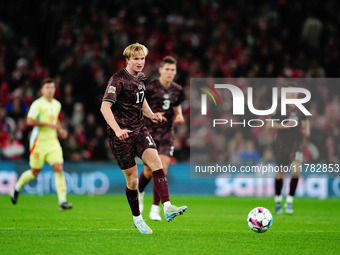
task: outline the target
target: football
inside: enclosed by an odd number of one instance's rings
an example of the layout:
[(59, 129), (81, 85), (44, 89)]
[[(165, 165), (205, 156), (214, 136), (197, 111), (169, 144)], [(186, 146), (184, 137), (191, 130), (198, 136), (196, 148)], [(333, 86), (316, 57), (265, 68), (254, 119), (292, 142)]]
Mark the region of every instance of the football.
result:
[(247, 220), (249, 228), (258, 233), (262, 233), (267, 231), (272, 225), (273, 221), (273, 218), (271, 212), (267, 209), (263, 207), (256, 207), (249, 212)]

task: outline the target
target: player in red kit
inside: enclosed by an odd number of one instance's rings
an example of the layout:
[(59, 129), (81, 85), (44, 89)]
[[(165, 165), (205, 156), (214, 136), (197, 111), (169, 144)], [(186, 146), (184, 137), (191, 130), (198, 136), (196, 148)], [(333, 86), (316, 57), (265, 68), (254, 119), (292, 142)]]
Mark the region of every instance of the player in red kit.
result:
[(103, 99), (101, 107), (101, 111), (108, 125), (108, 137), (111, 149), (126, 179), (126, 194), (133, 216), (134, 226), (143, 234), (151, 234), (152, 230), (145, 222), (140, 214), (137, 189), (138, 185), (138, 170), (135, 161), (135, 156), (139, 157), (151, 168), (154, 179), (154, 184), (162, 202), (166, 221), (172, 221), (176, 216), (181, 215), (187, 210), (187, 206), (177, 207), (170, 203), (168, 185), (167, 179), (163, 169), (161, 161), (158, 155), (155, 143), (144, 123), (143, 112), (149, 116), (154, 122), (161, 122), (163, 118), (162, 113), (153, 113), (145, 99), (145, 85), (146, 77), (142, 72), (148, 52), (147, 48), (143, 44), (135, 43), (125, 48), (123, 55), (125, 57), (127, 66), (122, 70), (111, 77), (108, 83)]
[[(163, 120), (161, 123), (157, 123), (147, 116), (145, 122), (157, 146), (158, 153), (162, 163), (165, 174), (167, 174), (170, 158), (173, 154), (174, 148), (173, 144), (175, 136), (174, 125), (177, 124), (183, 124), (184, 120), (180, 103), (184, 100), (183, 87), (173, 81), (177, 72), (176, 61), (173, 57), (168, 56), (163, 59), (160, 64), (159, 71), (160, 75), (159, 79), (153, 81), (147, 84), (145, 96), (151, 108), (158, 112), (163, 112)], [(145, 169), (140, 175), (139, 187), (140, 197), (139, 201), (141, 213), (143, 210), (144, 189), (152, 177), (152, 173), (151, 168), (147, 165), (145, 165)], [(153, 200), (149, 216), (153, 220), (161, 220), (159, 204), (160, 200), (159, 196), (155, 189), (154, 185)]]

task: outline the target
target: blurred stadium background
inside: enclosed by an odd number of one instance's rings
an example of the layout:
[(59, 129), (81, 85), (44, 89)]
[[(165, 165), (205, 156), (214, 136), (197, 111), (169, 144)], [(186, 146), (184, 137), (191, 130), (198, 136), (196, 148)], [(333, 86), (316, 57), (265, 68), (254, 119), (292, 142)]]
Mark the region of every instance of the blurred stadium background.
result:
[[(234, 189), (226, 191), (226, 187), (245, 184), (225, 183), (222, 193), (218, 181), (210, 180), (191, 180), (189, 174), (189, 137), (190, 109), (188, 101), (190, 77), (278, 77), (305, 78), (340, 77), (340, 58), (339, 54), (340, 32), (340, 6), (336, 0), (310, 1), (291, 0), (229, 1), (174, 1), (166, 2), (153, 0), (135, 1), (36, 1), (0, 1), (0, 155), (0, 193), (7, 193), (21, 171), (27, 168), (29, 130), (25, 124), (25, 116), (32, 101), (39, 96), (39, 82), (48, 75), (55, 78), (57, 88), (56, 97), (62, 104), (61, 122), (69, 131), (69, 138), (62, 142), (66, 163), (65, 168), (70, 192), (77, 194), (99, 194), (123, 191), (124, 181), (106, 142), (106, 126), (99, 110), (102, 96), (110, 75), (126, 65), (121, 53), (126, 45), (137, 41), (146, 45), (150, 51), (144, 71), (148, 77), (156, 77), (159, 62), (165, 55), (173, 55), (178, 61), (178, 73), (176, 81), (184, 87), (187, 99), (182, 105), (187, 124), (177, 128), (173, 165), (170, 174), (171, 191), (177, 193), (217, 194), (222, 195), (273, 195), (271, 189), (266, 193), (257, 193), (254, 189), (248, 193), (239, 193)], [(304, 153), (306, 162), (340, 163), (340, 88), (319, 86), (312, 93), (312, 136), (305, 144)], [(273, 157), (273, 133), (255, 133), (245, 130), (230, 133), (230, 146), (223, 153), (226, 162), (237, 163), (256, 163), (264, 157)], [(302, 190), (297, 194), (323, 198), (330, 196), (340, 196), (339, 183), (328, 180), (310, 182), (311, 191)], [(47, 166), (39, 180), (51, 186), (40, 187), (36, 183), (24, 189), (27, 193), (44, 194), (53, 191), (53, 174)], [(195, 192), (180, 187), (189, 185), (199, 185)], [(103, 189), (108, 181), (111, 188)], [(324, 192), (320, 195), (321, 187)]]
[[(274, 227), (260, 236), (249, 229), (246, 222), (247, 213), (256, 206), (264, 206), (273, 212), (273, 179), (235, 178), (200, 179), (190, 178), (189, 151), (190, 96), (189, 89), (190, 77), (251, 77), (319, 78), (340, 77), (340, 2), (335, 0), (227, 0), (146, 1), (101, 0), (0, 0), (0, 195), (0, 237), (0, 254), (164, 254), (312, 254), (339, 254), (339, 211), (340, 179), (316, 178), (301, 179), (296, 195), (307, 197), (296, 199), (294, 216), (274, 215)], [(142, 236), (133, 227), (124, 192), (125, 180), (110, 151), (106, 139), (106, 126), (99, 108), (106, 84), (111, 74), (126, 66), (121, 54), (125, 46), (136, 41), (145, 44), (150, 50), (144, 71), (148, 77), (156, 77), (159, 62), (165, 55), (173, 55), (178, 61), (178, 73), (176, 81), (184, 87), (186, 101), (182, 104), (186, 125), (178, 126), (174, 155), (168, 177), (172, 202), (188, 205), (189, 211), (172, 223), (147, 221), (154, 231), (153, 236)], [(49, 166), (45, 166), (37, 181), (25, 186), (16, 206), (11, 205), (8, 195), (21, 172), (28, 168), (28, 138), (31, 130), (25, 124), (27, 111), (32, 101), (39, 96), (39, 82), (47, 76), (55, 77), (57, 88), (56, 97), (62, 104), (61, 122), (69, 131), (69, 139), (61, 141), (65, 159), (65, 176), (70, 194), (67, 199), (76, 207), (67, 213), (58, 211), (54, 183), (54, 174)], [(305, 143), (304, 156), (308, 163), (340, 163), (340, 87), (317, 86), (312, 92), (311, 107), (312, 114), (312, 137)], [(228, 131), (228, 146), (220, 156), (234, 164), (256, 164), (260, 161), (273, 159), (274, 134), (263, 131), (253, 132), (249, 129)], [(268, 90), (259, 90), (258, 102), (266, 98)], [(151, 206), (151, 195), (146, 195), (145, 208)], [(148, 210), (142, 214), (147, 219)], [(151, 194), (151, 185), (146, 192)], [(207, 137), (214, 137), (208, 132)], [(36, 195), (51, 194), (41, 197)]]

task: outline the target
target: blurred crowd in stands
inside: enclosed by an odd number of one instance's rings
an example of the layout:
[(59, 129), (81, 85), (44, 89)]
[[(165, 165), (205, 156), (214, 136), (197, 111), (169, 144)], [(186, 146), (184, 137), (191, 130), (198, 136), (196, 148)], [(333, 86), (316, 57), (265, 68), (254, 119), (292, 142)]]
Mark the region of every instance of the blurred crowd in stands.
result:
[[(30, 128), (26, 127), (26, 115), (30, 105), (39, 95), (39, 82), (49, 76), (54, 77), (57, 90), (55, 97), (63, 104), (60, 119), (69, 132), (69, 137), (62, 142), (65, 160), (73, 161), (92, 160), (113, 160), (106, 138), (106, 124), (99, 111), (102, 96), (109, 78), (113, 73), (125, 67), (122, 51), (130, 43), (139, 42), (144, 44), (150, 49), (144, 71), (149, 78), (156, 77), (159, 63), (164, 56), (171, 55), (178, 60), (178, 74), (175, 80), (184, 87), (187, 99), (182, 105), (187, 125), (177, 126), (174, 161), (189, 161), (189, 129), (190, 125), (189, 86), (191, 77), (283, 77), (300, 78), (340, 77), (340, 4), (335, 0), (278, 0), (274, 1), (266, 0), (253, 1), (237, 0), (228, 1), (206, 0), (168, 1), (146, 0), (116, 1), (16, 0), (0, 2), (0, 128), (1, 158), (7, 160), (27, 159), (29, 154), (28, 143)], [(340, 89), (331, 89), (320, 87), (312, 101), (312, 135), (306, 144), (305, 156), (308, 160), (339, 162), (340, 154)], [(271, 157), (274, 136), (271, 132), (264, 130), (258, 134), (247, 135), (240, 131), (231, 133), (226, 151), (220, 156), (231, 162), (257, 161), (262, 157)]]

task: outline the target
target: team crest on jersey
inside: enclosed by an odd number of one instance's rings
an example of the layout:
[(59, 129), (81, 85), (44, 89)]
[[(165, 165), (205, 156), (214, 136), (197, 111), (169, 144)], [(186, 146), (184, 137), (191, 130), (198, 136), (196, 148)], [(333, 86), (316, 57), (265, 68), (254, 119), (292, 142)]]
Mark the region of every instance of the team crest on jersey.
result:
[(138, 90), (146, 90), (146, 88), (144, 84), (140, 85), (138, 85)]
[(113, 93), (113, 95), (116, 91), (116, 87), (112, 86), (109, 86), (108, 91), (108, 93)]
[(164, 96), (164, 99), (169, 99), (169, 94), (164, 94), (163, 98)]

